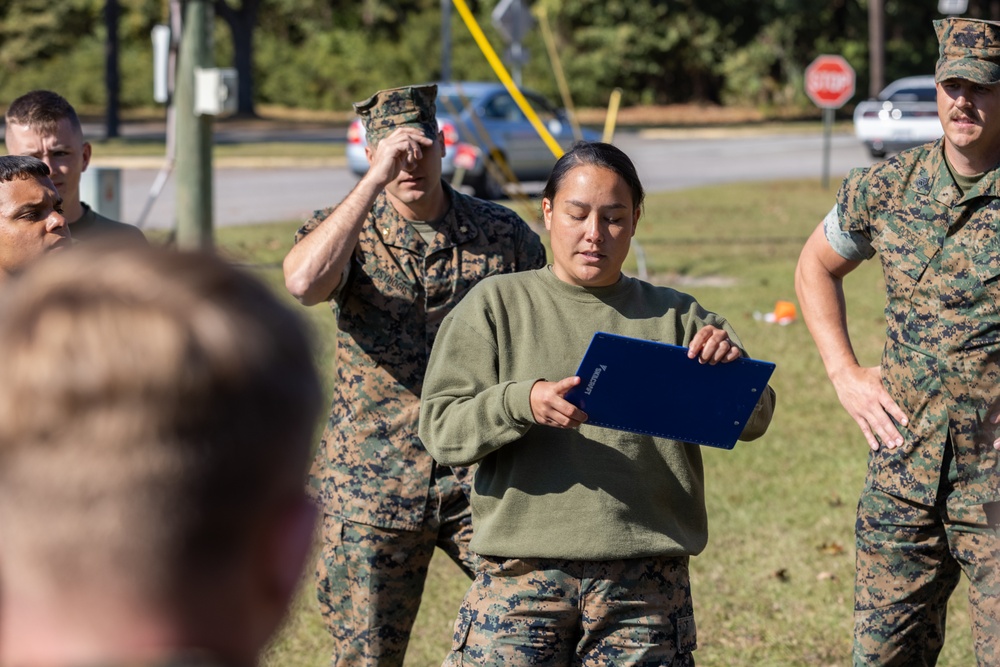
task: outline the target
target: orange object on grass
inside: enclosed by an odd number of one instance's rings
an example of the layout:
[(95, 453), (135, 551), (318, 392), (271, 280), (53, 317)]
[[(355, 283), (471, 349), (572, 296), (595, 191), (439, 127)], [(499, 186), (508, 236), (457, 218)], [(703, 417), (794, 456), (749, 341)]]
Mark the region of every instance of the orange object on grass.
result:
[(777, 301), (773, 312), (775, 322), (784, 324), (794, 321), (797, 316), (796, 306), (792, 302), (784, 301)]

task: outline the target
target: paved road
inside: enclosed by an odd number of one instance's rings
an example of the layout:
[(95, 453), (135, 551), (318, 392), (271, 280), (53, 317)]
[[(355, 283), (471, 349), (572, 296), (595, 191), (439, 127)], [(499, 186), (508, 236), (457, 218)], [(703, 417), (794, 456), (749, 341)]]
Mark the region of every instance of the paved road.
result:
[[(634, 160), (644, 185), (649, 192), (672, 190), (711, 184), (793, 178), (820, 178), (822, 171), (822, 136), (818, 134), (788, 134), (761, 136), (694, 136), (690, 133), (646, 131), (642, 133), (620, 133), (615, 141)], [(344, 167), (305, 167), (260, 165), (250, 168), (218, 168), (214, 180), (215, 224), (219, 226), (304, 219), (315, 209), (338, 202), (353, 186), (355, 179)], [(123, 219), (134, 223), (139, 217), (157, 173), (154, 168), (125, 168), (123, 172)], [(834, 135), (831, 147), (831, 198), (840, 178), (852, 167), (871, 164), (872, 160), (864, 149), (851, 135)], [(173, 226), (174, 187), (175, 179), (170, 177), (148, 215), (145, 228), (168, 228)]]

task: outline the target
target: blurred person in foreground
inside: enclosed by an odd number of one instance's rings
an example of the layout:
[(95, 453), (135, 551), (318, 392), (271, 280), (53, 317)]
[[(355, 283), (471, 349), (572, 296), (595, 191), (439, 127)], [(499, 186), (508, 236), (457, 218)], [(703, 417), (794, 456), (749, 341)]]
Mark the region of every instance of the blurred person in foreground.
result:
[(514, 212), (500, 205), (470, 197), (451, 188), (440, 178), (445, 144), (436, 119), (436, 85), (386, 89), (355, 105), (366, 129), (369, 170), (340, 204), (319, 212), (300, 229), (283, 265), (287, 289), (306, 306), (328, 301), (337, 319), (337, 377), (328, 425), (318, 449), (312, 480), (324, 511), (323, 548), (317, 567), (319, 604), (335, 642), (333, 666), (401, 666), (420, 603), (428, 567), (436, 545), (447, 553), (471, 578), (476, 559), (468, 550), (471, 528), (467, 469), (436, 465), (417, 436), (419, 399), (429, 353), (441, 321), (477, 281), (490, 275), (537, 268), (545, 264), (545, 250), (539, 238)]
[[(840, 189), (835, 206), (805, 244), (795, 275), (802, 311), (841, 403), (859, 426), (870, 448), (867, 480), (858, 505), (854, 627), (854, 665), (934, 665), (944, 643), (948, 600), (964, 571), (970, 582), (969, 597), (975, 651), (980, 667), (1000, 665), (1000, 544), (996, 516), (1000, 492), (1000, 444), (990, 406), (1000, 393), (1000, 168), (1000, 23), (954, 18), (934, 22), (941, 49), (936, 71), (938, 112), (945, 134), (940, 140), (900, 153), (870, 168), (852, 170)], [(843, 277), (878, 252), (886, 282), (886, 340), (880, 367), (860, 367), (848, 333)]]
[(284, 616), (311, 545), (315, 512), (304, 488), (313, 427), (320, 407), (320, 390), (307, 339), (297, 318), (256, 280), (213, 257), (146, 248), (102, 248), (97, 243), (42, 260), (0, 289), (0, 579), (0, 664), (12, 667), (103, 665), (251, 665)]
[(73, 106), (61, 95), (48, 90), (35, 90), (18, 97), (8, 107), (5, 117), (5, 142), (8, 153), (35, 157), (46, 163), (56, 188), (63, 199), (64, 214), (76, 241), (88, 241), (98, 238), (145, 244), (145, 238), (141, 230), (134, 226), (109, 219), (97, 213), (87, 204), (80, 199), (81, 174), (89, 167), (92, 151), (91, 144), (84, 139), (81, 123)]
[(0, 156), (0, 284), (23, 269), (28, 263), (45, 254), (68, 247), (71, 243), (69, 230), (63, 212), (63, 202), (49, 176), (49, 168), (37, 158), (18, 156)]
[[(745, 352), (726, 319), (704, 309), (689, 295), (625, 276), (621, 271), (641, 214), (644, 192), (630, 158), (611, 144), (581, 142), (557, 161), (543, 193), (542, 211), (551, 242), (553, 264), (534, 271), (490, 278), (476, 286), (443, 322), (429, 363), (421, 404), (420, 435), (432, 455), (444, 465), (477, 465), (471, 501), (474, 527), (471, 549), (482, 558), (476, 577), (462, 604), (447, 665), (576, 665), (691, 666), (697, 641), (688, 571), (689, 558), (703, 551), (708, 539), (702, 455), (698, 445), (587, 425), (587, 416), (563, 397), (582, 380), (573, 374), (596, 330), (687, 346), (688, 356), (710, 364), (734, 362)], [(739, 438), (750, 441), (764, 434), (774, 410), (774, 391), (767, 387)], [(684, 386), (665, 387), (663, 402)]]

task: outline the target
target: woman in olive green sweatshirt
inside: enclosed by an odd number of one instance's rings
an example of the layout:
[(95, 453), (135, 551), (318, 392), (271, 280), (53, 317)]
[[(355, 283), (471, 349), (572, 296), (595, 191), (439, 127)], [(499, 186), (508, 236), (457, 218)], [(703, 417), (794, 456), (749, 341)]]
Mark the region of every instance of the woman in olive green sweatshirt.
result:
[[(621, 271), (641, 213), (643, 190), (629, 157), (610, 144), (582, 142), (558, 161), (544, 191), (542, 210), (551, 241), (553, 265), (535, 271), (489, 278), (477, 285), (443, 322), (433, 349), (422, 393), (419, 433), (429, 452), (443, 465), (478, 464), (472, 496), (474, 534), (471, 547), (483, 560), (457, 620), (452, 651), (445, 664), (508, 665), (692, 665), (696, 638), (688, 575), (688, 558), (699, 553), (708, 541), (701, 453), (697, 445), (589, 426), (586, 415), (563, 397), (582, 380), (572, 375), (595, 330), (689, 346), (689, 356), (711, 364), (732, 362), (743, 354), (741, 343), (726, 320), (703, 309), (691, 296), (624, 276)], [(740, 437), (746, 441), (763, 435), (773, 412), (774, 392), (768, 387)]]

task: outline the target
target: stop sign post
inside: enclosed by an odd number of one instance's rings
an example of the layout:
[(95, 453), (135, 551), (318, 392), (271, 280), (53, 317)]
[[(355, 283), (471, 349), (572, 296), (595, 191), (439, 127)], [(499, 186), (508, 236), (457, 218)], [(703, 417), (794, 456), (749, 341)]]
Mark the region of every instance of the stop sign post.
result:
[(830, 140), (834, 110), (841, 107), (854, 96), (855, 88), (855, 72), (848, 62), (841, 55), (819, 55), (805, 70), (805, 92), (816, 105), (823, 109), (824, 131), (823, 188), (829, 187)]

